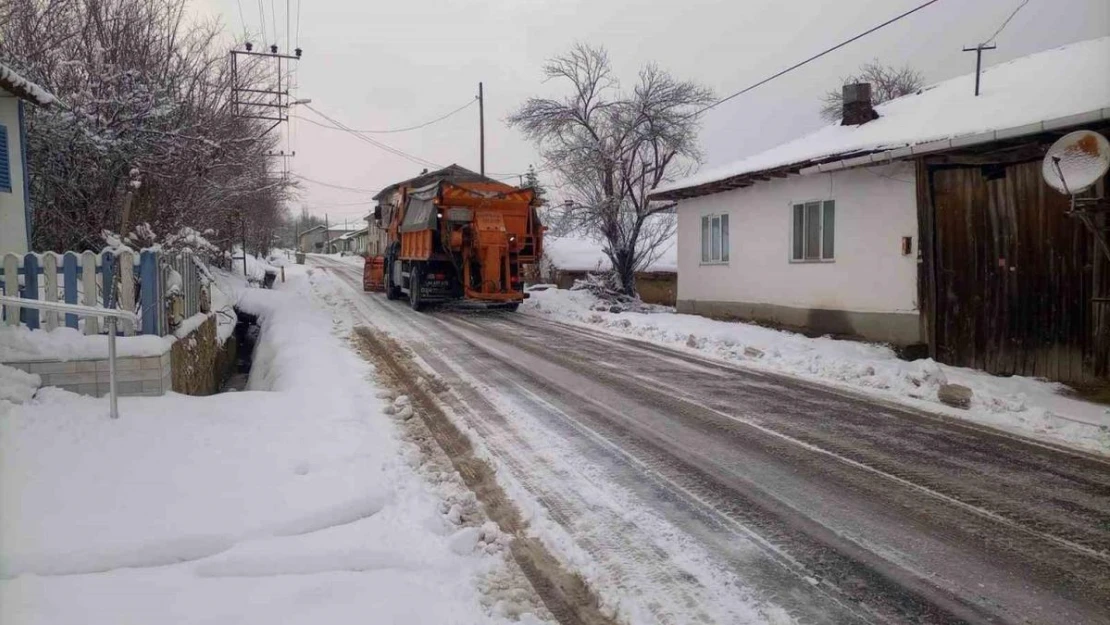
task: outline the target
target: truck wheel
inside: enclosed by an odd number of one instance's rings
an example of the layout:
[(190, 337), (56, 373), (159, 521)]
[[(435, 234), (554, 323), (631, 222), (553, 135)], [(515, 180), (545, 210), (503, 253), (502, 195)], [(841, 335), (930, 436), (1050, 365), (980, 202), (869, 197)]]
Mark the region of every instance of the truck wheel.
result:
[(401, 298), (402, 293), (399, 285), (394, 285), (393, 280), (393, 267), (394, 261), (388, 256), (384, 272), (384, 277), (386, 296), (388, 300), (396, 300)]
[(420, 311), (424, 306), (421, 291), (422, 283), (421, 269), (420, 265), (414, 263), (410, 271), (409, 300), (411, 308), (415, 311)]

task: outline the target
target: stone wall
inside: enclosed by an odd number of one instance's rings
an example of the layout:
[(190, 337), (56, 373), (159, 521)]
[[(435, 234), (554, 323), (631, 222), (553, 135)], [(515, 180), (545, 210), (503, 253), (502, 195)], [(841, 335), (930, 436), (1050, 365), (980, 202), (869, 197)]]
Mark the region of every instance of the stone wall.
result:
[(217, 320), (215, 315), (211, 315), (192, 332), (174, 343), (170, 351), (172, 366), (172, 391), (190, 395), (208, 395), (217, 393), (235, 363), (235, 344), (233, 338), (226, 341), (224, 345), (219, 345), (217, 334)]

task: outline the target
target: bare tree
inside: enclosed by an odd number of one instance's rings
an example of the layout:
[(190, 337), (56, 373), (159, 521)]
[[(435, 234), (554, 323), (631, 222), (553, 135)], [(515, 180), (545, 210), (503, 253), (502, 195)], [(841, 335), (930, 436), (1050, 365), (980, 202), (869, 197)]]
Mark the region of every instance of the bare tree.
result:
[[(246, 236), (262, 248), (294, 186), (277, 176), (265, 154), (278, 138), (274, 133), (264, 137), (259, 123), (234, 116), (228, 104), (231, 78), (220, 27), (213, 23), (191, 23), (185, 16), (186, 0), (10, 0), (0, 3), (0, 57), (30, 79), (43, 85), (59, 98), (54, 107), (28, 107), (28, 163), (36, 250), (99, 249), (102, 232), (122, 229), (121, 200), (129, 190), (134, 193), (127, 230), (144, 223), (162, 236), (187, 228), (210, 233), (211, 240), (226, 247)], [(239, 78), (260, 86), (273, 79), (263, 66), (245, 67)]]
[[(924, 78), (922, 74), (908, 65), (899, 68), (882, 64), (878, 59), (862, 64), (858, 73), (843, 78), (840, 82), (841, 86), (851, 84), (865, 82), (870, 84), (872, 89), (872, 102), (876, 105), (920, 90), (924, 84)], [(843, 112), (843, 97), (842, 88), (827, 91), (822, 100), (821, 116), (829, 122), (840, 120)]]
[(697, 142), (696, 110), (714, 101), (712, 90), (693, 82), (678, 80), (652, 63), (642, 68), (632, 91), (623, 91), (613, 74), (607, 52), (602, 48), (579, 44), (563, 55), (552, 59), (543, 67), (545, 76), (570, 86), (570, 94), (560, 99), (531, 98), (507, 120), (537, 145), (549, 168), (562, 179), (562, 187), (569, 201), (552, 207), (555, 219), (564, 220), (573, 228), (603, 238), (622, 293), (635, 295), (635, 273), (653, 261), (675, 230), (675, 219), (670, 204), (650, 201), (647, 195), (664, 182), (689, 172), (701, 157)]

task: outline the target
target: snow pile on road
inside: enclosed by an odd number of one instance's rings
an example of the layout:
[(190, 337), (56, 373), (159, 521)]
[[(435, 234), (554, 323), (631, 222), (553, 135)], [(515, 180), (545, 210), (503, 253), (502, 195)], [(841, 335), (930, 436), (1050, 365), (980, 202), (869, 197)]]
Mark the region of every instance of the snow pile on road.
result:
[[(521, 310), (622, 335), (626, 335), (742, 365), (848, 387), (928, 410), (1110, 455), (1110, 408), (1067, 397), (1064, 385), (1018, 376), (1004, 378), (969, 369), (942, 365), (930, 359), (909, 362), (899, 359), (888, 346), (827, 338), (809, 338), (799, 334), (765, 328), (753, 324), (719, 321), (693, 315), (669, 313), (609, 313), (589, 292), (551, 289), (531, 292)], [(950, 409), (939, 402), (936, 391), (945, 383), (962, 384), (975, 391), (969, 410)]]
[(479, 543), (485, 533), (453, 524), (442, 501), (410, 465), (410, 445), (401, 441), (368, 377), (373, 370), (334, 336), (331, 316), (311, 307), (303, 271), (286, 291), (250, 290), (241, 294), (240, 307), (261, 317), (263, 328), (248, 391), (205, 397), (120, 398), (121, 419), (109, 420), (106, 401), (46, 387), (32, 401), (0, 414), (0, 623), (454, 623), (509, 622), (514, 613), (477, 589), (505, 567), (503, 555), (488, 555)]

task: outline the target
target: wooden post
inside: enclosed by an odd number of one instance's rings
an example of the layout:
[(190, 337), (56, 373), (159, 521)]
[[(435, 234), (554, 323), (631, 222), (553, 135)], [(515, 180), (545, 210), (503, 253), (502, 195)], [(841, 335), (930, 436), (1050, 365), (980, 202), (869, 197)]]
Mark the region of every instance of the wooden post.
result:
[[(67, 252), (63, 257), (63, 298), (65, 303), (70, 304), (78, 304), (78, 286), (79, 260), (77, 255), (73, 252)], [(66, 312), (65, 319), (65, 323), (66, 327), (78, 329), (78, 315)]]
[(480, 116), (480, 173), (483, 177), (485, 175), (484, 122), (484, 100), (483, 83), (480, 81), (478, 91), (479, 108)]
[[(42, 255), (44, 280), (44, 295), (43, 300), (49, 302), (56, 302), (58, 299), (58, 264), (57, 255), (51, 252), (47, 252)], [(43, 312), (43, 324), (46, 330), (53, 330), (58, 327), (58, 315), (57, 311), (48, 310)]]
[[(20, 297), (18, 282), (19, 258), (14, 254), (5, 254), (3, 259), (4, 277), (4, 291), (6, 295)], [(17, 326), (20, 322), (20, 307), (17, 305), (6, 305), (6, 310), (5, 321), (8, 326)]]
[[(118, 308), (133, 312), (135, 307), (134, 256), (132, 252), (125, 251), (119, 254), (119, 276), (120, 286), (118, 304)], [(133, 322), (125, 319), (122, 326), (124, 336), (132, 336), (135, 332), (135, 326)]]
[[(24, 292), (23, 296), (28, 299), (39, 299), (38, 279), (39, 277), (39, 257), (33, 253), (27, 253), (24, 257)], [(39, 310), (33, 308), (29, 308), (25, 314), (25, 322), (28, 328), (33, 329), (39, 329)]]
[(159, 335), (159, 322), (161, 301), (158, 295), (158, 287), (159, 277), (157, 258), (155, 254), (147, 249), (140, 253), (140, 280), (142, 288), (140, 297), (142, 305), (142, 334)]
[[(99, 306), (97, 278), (97, 255), (90, 251), (86, 251), (81, 256), (81, 281), (83, 292), (83, 303), (88, 306)], [(84, 335), (99, 335), (99, 317), (90, 316), (85, 319)]]

